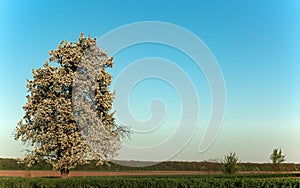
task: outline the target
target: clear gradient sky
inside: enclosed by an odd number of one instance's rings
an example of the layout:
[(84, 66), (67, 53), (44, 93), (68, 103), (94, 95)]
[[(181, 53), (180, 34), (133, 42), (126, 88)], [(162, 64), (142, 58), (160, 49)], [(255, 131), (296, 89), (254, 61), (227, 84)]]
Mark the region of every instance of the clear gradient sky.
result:
[[(48, 57), (48, 51), (56, 48), (58, 43), (63, 39), (76, 41), (81, 31), (94, 37), (99, 37), (113, 29), (123, 25), (141, 21), (160, 21), (172, 23), (188, 29), (202, 39), (215, 56), (223, 73), (226, 85), (227, 99), (226, 113), (222, 128), (213, 145), (204, 153), (198, 153), (199, 144), (211, 109), (209, 88), (201, 71), (196, 71), (188, 58), (172, 49), (152, 44), (131, 47), (115, 56), (115, 67), (111, 72), (114, 77), (118, 76), (122, 69), (132, 62), (144, 57), (156, 56), (168, 59), (184, 68), (196, 86), (201, 106), (199, 128), (186, 148), (175, 156), (173, 160), (204, 160), (212, 158), (221, 158), (230, 151), (235, 151), (242, 161), (255, 162), (269, 162), (269, 156), (274, 148), (281, 148), (285, 154), (288, 162), (300, 162), (300, 149), (299, 145), (300, 131), (300, 36), (300, 1), (277, 1), (269, 0), (237, 1), (233, 0), (225, 1), (160, 1), (156, 0), (134, 1), (56, 1), (0, 1), (0, 60), (1, 64), (0, 123), (0, 157), (15, 157), (22, 156), (21, 152), (25, 147), (14, 140), (12, 135), (17, 122), (22, 118), (23, 112), (22, 107), (25, 103), (26, 87), (26, 79), (31, 77), (31, 69), (40, 67)], [(149, 118), (148, 102), (157, 97), (162, 98), (169, 110), (165, 122), (164, 129), (154, 137), (158, 139), (163, 138), (171, 131), (178, 118), (176, 114), (180, 113), (180, 106), (177, 95), (169, 85), (156, 79), (148, 79), (134, 88), (130, 97), (131, 112), (138, 119), (144, 120)], [(150, 138), (145, 139), (134, 136), (130, 142), (139, 143), (154, 141)]]

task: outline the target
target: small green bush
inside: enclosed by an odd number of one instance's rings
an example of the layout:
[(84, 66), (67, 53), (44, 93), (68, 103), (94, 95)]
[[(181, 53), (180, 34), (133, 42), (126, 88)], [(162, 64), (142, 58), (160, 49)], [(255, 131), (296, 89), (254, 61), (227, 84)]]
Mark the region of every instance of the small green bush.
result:
[(237, 172), (238, 170), (238, 164), (237, 166), (238, 161), (239, 161), (237, 156), (234, 152), (230, 152), (229, 154), (224, 157), (226, 158), (222, 161), (222, 165), (223, 164), (221, 169), (223, 173), (228, 174), (233, 174)]

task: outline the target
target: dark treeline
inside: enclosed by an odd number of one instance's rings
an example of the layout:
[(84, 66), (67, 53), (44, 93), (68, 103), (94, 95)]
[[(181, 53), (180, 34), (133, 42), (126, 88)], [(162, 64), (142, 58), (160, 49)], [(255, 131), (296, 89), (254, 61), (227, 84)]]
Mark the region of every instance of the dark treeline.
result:
[[(76, 167), (74, 170), (81, 171), (116, 171), (139, 170), (143, 170), (166, 171), (206, 171), (217, 172), (221, 170), (222, 163), (216, 162), (209, 162), (205, 161), (201, 162), (190, 162), (174, 161), (162, 162), (155, 165), (143, 167), (132, 167), (122, 166), (111, 162), (107, 164), (100, 166), (96, 166), (96, 162), (92, 161), (88, 164)], [(270, 163), (239, 163), (238, 165), (239, 171), (300, 171), (300, 164), (289, 163), (285, 163), (275, 166)], [(47, 164), (43, 161), (34, 165), (33, 167), (29, 168), (24, 164), (20, 164), (14, 159), (0, 159), (0, 170), (52, 170), (51, 165)], [(135, 161), (130, 161), (133, 163), (138, 163)]]

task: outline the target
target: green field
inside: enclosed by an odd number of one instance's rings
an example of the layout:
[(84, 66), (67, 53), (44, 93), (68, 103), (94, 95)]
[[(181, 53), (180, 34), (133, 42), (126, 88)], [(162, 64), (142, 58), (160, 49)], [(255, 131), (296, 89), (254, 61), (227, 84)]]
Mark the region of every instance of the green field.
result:
[(287, 174), (283, 177), (276, 175), (249, 175), (245, 176), (237, 175), (232, 176), (224, 175), (218, 175), (216, 176), (166, 176), (144, 177), (87, 177), (57, 178), (3, 178), (5, 177), (0, 178), (0, 188), (4, 188), (8, 187), (15, 188), (19, 187), (21, 188), (34, 187), (38, 188), (42, 187), (44, 188), (65, 187), (63, 188), (72, 187), (110, 187), (114, 188), (127, 187), (163, 187), (167, 188), (174, 187), (222, 187), (266, 187), (300, 187), (300, 179), (293, 177), (287, 177)]
[[(172, 187), (258, 187), (270, 188), (281, 187), (300, 187), (300, 174), (294, 172), (300, 170), (300, 164), (283, 164), (278, 167), (268, 163), (263, 164), (253, 163), (239, 163), (239, 171), (258, 171), (263, 172), (258, 174), (238, 174), (196, 175), (173, 175), (133, 176), (114, 176), (92, 177), (78, 177), (60, 178), (54, 177), (42, 178), (0, 177), (0, 188), (4, 188), (8, 187), (15, 188), (25, 188), (29, 187), (42, 188), (47, 188), (62, 187), (66, 188), (71, 187), (117, 187), (163, 187), (167, 188)], [(207, 171), (220, 172), (221, 163), (207, 162), (163, 162), (152, 166), (140, 168), (135, 168), (122, 166), (112, 163), (110, 165), (96, 166), (93, 161), (89, 164), (84, 166), (80, 166), (72, 170), (89, 171), (129, 171), (136, 170), (167, 171)], [(0, 159), (0, 170), (29, 170), (24, 164), (18, 164), (16, 160), (12, 159)], [(30, 170), (52, 170), (52, 167), (42, 162), (33, 166)], [(287, 173), (272, 174), (270, 171), (283, 171)]]

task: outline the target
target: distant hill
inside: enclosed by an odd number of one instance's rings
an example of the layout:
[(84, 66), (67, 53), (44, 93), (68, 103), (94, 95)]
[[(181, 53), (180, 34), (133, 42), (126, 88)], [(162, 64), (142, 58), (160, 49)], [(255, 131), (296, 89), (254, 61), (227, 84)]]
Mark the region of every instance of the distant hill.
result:
[[(91, 161), (91, 163), (86, 165), (79, 166), (74, 170), (83, 171), (122, 171), (139, 170), (144, 171), (142, 170), (161, 171), (209, 171), (213, 172), (220, 171), (221, 164), (216, 162), (209, 162), (205, 161), (201, 162), (190, 162), (174, 161), (162, 162), (152, 166), (142, 167), (136, 167), (138, 168), (132, 167), (123, 166), (110, 162), (107, 166), (107, 164), (100, 166), (96, 166), (96, 161)], [(300, 164), (288, 163), (284, 163), (277, 167), (275, 167), (270, 163), (240, 163), (239, 166), (240, 171), (274, 171), (278, 170), (283, 171), (300, 171)], [(30, 169), (31, 170), (52, 170), (52, 167), (44, 162), (41, 162), (35, 165), (31, 168), (25, 167), (27, 166), (23, 164), (19, 164), (15, 159), (8, 159), (0, 158), (0, 170), (26, 170)], [(137, 163), (137, 161), (129, 161), (133, 163)]]

